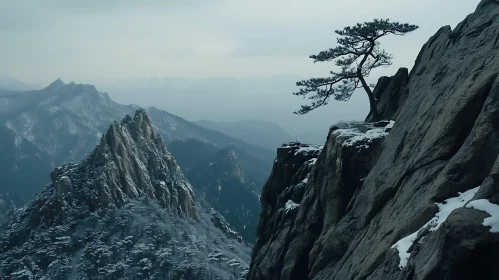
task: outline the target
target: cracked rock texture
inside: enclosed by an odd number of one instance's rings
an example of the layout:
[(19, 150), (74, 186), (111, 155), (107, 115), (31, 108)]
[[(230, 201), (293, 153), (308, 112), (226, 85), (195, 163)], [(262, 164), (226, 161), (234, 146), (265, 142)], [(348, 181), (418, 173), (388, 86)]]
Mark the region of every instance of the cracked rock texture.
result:
[[(318, 158), (312, 168), (308, 156), (287, 153), (281, 148), (269, 180), (263, 190), (257, 243), (254, 249), (248, 279), (497, 279), (499, 263), (499, 235), (481, 224), (488, 214), (474, 209), (460, 208), (453, 211), (442, 226), (434, 232), (426, 231), (423, 239), (409, 248), (410, 257), (407, 266), (400, 269), (398, 251), (391, 248), (397, 241), (418, 230), (433, 217), (438, 210), (435, 202), (441, 202), (462, 192), (481, 186), (474, 199), (487, 199), (492, 203), (499, 204), (499, 2), (495, 0), (482, 0), (474, 12), (455, 28), (443, 27), (424, 45), (408, 77), (400, 70), (395, 77), (381, 80), (377, 87), (382, 116), (387, 119), (395, 119), (395, 124), (386, 137), (370, 138), (370, 124), (358, 124), (354, 134), (346, 125), (334, 126)], [(282, 210), (288, 198), (300, 206), (288, 212)], [(364, 140), (357, 145), (348, 145), (348, 139), (363, 138), (357, 133), (364, 133)]]

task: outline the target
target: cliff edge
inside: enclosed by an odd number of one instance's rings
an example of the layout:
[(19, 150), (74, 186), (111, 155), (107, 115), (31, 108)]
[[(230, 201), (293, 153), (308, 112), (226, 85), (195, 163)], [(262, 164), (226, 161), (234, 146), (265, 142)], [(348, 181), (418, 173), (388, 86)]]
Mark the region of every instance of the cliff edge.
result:
[[(496, 279), (499, 274), (499, 231), (495, 222), (499, 201), (499, 20), (499, 2), (495, 0), (482, 0), (474, 13), (470, 15), (453, 30), (448, 26), (440, 29), (423, 47), (408, 77), (404, 78), (403, 72), (378, 86), (382, 114), (389, 122), (339, 125), (331, 129), (327, 141), (311, 168), (310, 159), (299, 154), (279, 155), (261, 197), (262, 211), (248, 279)], [(384, 95), (386, 100), (395, 98), (395, 102), (383, 101)]]

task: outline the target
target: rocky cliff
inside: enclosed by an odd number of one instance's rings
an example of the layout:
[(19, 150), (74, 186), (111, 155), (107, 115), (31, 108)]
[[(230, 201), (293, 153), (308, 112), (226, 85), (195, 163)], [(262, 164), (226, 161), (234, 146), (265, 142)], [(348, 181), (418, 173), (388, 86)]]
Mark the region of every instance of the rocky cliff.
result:
[(395, 77), (379, 80), (377, 94), (383, 117), (396, 122), (334, 125), (321, 152), (305, 153), (295, 147), (280, 148), (271, 176), (263, 189), (257, 242), (253, 251), (249, 279), (497, 279), (499, 263), (499, 209), (499, 117), (499, 2), (495, 0), (482, 0), (475, 11), (454, 29), (443, 27), (424, 45), (408, 77), (402, 69)]
[(144, 110), (139, 109), (133, 117), (127, 115), (120, 123), (116, 122), (111, 125), (91, 154), (79, 164), (70, 163), (56, 169), (50, 174), (51, 182), (34, 200), (21, 209), (13, 210), (0, 227), (0, 279), (210, 279), (218, 277), (226, 278), (240, 276), (241, 270), (248, 262), (249, 248), (241, 243), (242, 238), (230, 228), (224, 218), (214, 210), (205, 208), (195, 199), (191, 186), (166, 148), (162, 139), (153, 129), (152, 123)]

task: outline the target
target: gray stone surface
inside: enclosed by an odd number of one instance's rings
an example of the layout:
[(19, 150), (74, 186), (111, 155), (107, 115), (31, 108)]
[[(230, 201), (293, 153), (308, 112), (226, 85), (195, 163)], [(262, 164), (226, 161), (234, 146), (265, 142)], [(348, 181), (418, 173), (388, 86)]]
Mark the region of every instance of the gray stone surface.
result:
[[(489, 232), (489, 228), (481, 225), (486, 213), (469, 209), (456, 209), (436, 232), (427, 232), (424, 239), (410, 248), (411, 257), (406, 268), (398, 269), (399, 259), (397, 250), (391, 248), (397, 241), (418, 230), (434, 216), (439, 208), (434, 204), (481, 185), (474, 199), (485, 198), (498, 204), (499, 134), (499, 1), (483, 0), (475, 11), (454, 29), (443, 27), (424, 45), (411, 71), (407, 85), (400, 88), (406, 93), (406, 101), (395, 112), (396, 123), (383, 144), (365, 156), (367, 176), (363, 184), (355, 185), (338, 176), (342, 171), (340, 162), (350, 159), (363, 160), (343, 154), (345, 149), (339, 149), (342, 140), (331, 134), (313, 170), (304, 191), (305, 195), (295, 202), (301, 205), (295, 215), (285, 219), (274, 209), (283, 195), (289, 196), (278, 183), (265, 185), (264, 191), (273, 194), (262, 198), (262, 212), (260, 224), (266, 224), (263, 232), (259, 227), (259, 238), (253, 254), (249, 279), (497, 279), (499, 234)], [(268, 182), (279, 181), (279, 174), (273, 174)], [(345, 189), (354, 189), (352, 197), (345, 195)], [(277, 163), (273, 170), (284, 168)]]
[[(373, 93), (377, 101), (378, 114), (379, 114), (381, 120), (391, 120), (396, 118), (407, 98), (408, 94), (407, 84), (409, 80), (408, 68), (400, 68), (394, 76), (390, 77), (380, 77), (375, 87)], [(373, 121), (370, 115), (365, 119), (368, 123)]]
[[(375, 163), (385, 136), (389, 133), (384, 133), (385, 128), (359, 123), (347, 124), (343, 123), (332, 126), (326, 146), (314, 149), (300, 144), (292, 144), (278, 149), (276, 162), (270, 177), (263, 189), (261, 200), (262, 210), (257, 231), (258, 238), (253, 251), (250, 279), (307, 279), (309, 258), (318, 258), (322, 247), (327, 241), (328, 233), (348, 210), (349, 202), (363, 182), (369, 171)], [(288, 199), (300, 204), (299, 208), (286, 212), (285, 210)], [(364, 138), (370, 130), (381, 132), (381, 136), (372, 139)], [(358, 141), (348, 144), (354, 137), (358, 137)]]

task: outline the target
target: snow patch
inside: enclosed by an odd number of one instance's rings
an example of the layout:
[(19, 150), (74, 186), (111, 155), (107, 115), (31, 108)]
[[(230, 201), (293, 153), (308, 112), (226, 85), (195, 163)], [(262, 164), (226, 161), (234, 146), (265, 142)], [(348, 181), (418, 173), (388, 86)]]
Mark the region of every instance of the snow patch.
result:
[(348, 147), (355, 146), (362, 148), (369, 148), (369, 144), (371, 144), (374, 140), (384, 138), (390, 133), (386, 131), (392, 129), (396, 121), (390, 120), (388, 124), (384, 127), (376, 127), (372, 124), (364, 123), (360, 126), (367, 129), (364, 133), (357, 127), (353, 127), (350, 125), (359, 125), (359, 123), (346, 124), (346, 128), (337, 129), (331, 134), (339, 138), (347, 138), (343, 143), (343, 145)]
[(299, 207), (301, 205), (299, 204), (298, 204), (292, 201), (293, 200), (288, 200), (285, 205), (285, 212), (288, 213), (288, 212), (293, 210)]
[(393, 128), (393, 127), (395, 123), (395, 121), (394, 120), (390, 120), (389, 124), (386, 126), (385, 127), (386, 129), (390, 129)]
[(356, 128), (346, 128), (344, 129), (338, 129), (334, 131), (333, 131), (332, 135), (339, 137), (344, 137), (359, 136), (364, 134), (361, 132)]
[[(322, 145), (314, 145), (295, 143), (288, 143), (290, 144), (285, 144), (281, 147), (284, 148), (292, 148), (297, 149), (294, 151), (294, 155), (297, 155), (301, 153), (307, 153), (311, 152), (322, 151), (322, 150), (324, 146)], [(292, 153), (292, 151), (289, 151), (289, 153)]]
[(323, 145), (308, 145), (306, 146), (301, 146), (295, 151), (295, 155), (297, 155), (301, 153), (308, 153), (313, 152), (320, 151), (323, 149)]
[[(418, 234), (424, 229), (429, 228), (430, 231), (436, 231), (445, 221), (452, 211), (456, 209), (464, 207), (473, 197), (479, 189), (479, 187), (476, 187), (467, 191), (463, 193), (459, 193), (458, 197), (449, 198), (442, 203), (434, 203), (439, 207), (439, 212), (429, 221), (418, 230), (410, 235), (400, 240), (394, 244), (391, 248), (398, 250), (400, 259), (399, 268), (402, 269), (406, 267), (410, 256), (409, 250), (417, 238)], [(499, 214), (499, 209), (497, 213)]]
[(370, 130), (369, 130), (364, 133), (361, 133), (360, 130), (357, 134), (353, 133), (351, 134), (355, 136), (353, 136), (345, 141), (342, 146), (357, 146), (359, 143), (364, 142), (364, 144), (359, 146), (363, 147), (368, 148), (370, 143), (377, 139), (385, 138), (389, 133), (384, 131), (386, 129), (382, 128), (375, 128)]
[(489, 226), (491, 227), (490, 232), (494, 233), (498, 233), (499, 231), (499, 205), (498, 205), (491, 203), (486, 199), (481, 199), (477, 200), (474, 200), (467, 204), (466, 208), (471, 208), (482, 211), (486, 212), (492, 217), (489, 217), (485, 218), (482, 224), (485, 226)]

